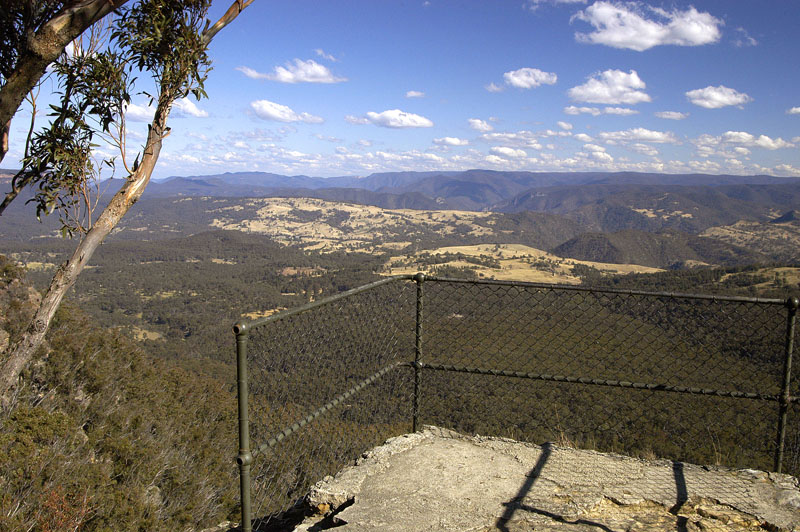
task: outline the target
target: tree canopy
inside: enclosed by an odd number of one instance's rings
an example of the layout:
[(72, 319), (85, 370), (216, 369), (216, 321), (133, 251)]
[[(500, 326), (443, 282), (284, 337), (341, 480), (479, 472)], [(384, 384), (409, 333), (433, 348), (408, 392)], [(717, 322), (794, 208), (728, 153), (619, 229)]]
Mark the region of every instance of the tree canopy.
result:
[[(61, 301), (99, 245), (142, 194), (155, 168), (164, 138), (169, 135), (167, 121), (173, 102), (190, 94), (197, 98), (205, 97), (204, 84), (211, 63), (206, 49), (215, 35), (254, 0), (234, 0), (224, 15), (213, 25), (206, 17), (212, 0), (141, 0), (122, 6), (127, 2), (78, 0), (40, 2), (13, 0), (5, 16), (0, 44), (3, 60), (0, 82), (0, 107), (14, 110), (0, 112), (4, 142), (3, 155), (7, 150), (8, 124), (27, 93), (35, 107), (34, 88), (51, 64), (58, 90), (58, 102), (50, 106), (49, 121), (41, 130), (35, 126), (35, 108), (21, 166), (0, 208), (0, 215), (26, 185), (33, 188), (37, 216), (58, 212), (64, 236), (78, 236), (80, 240), (71, 258), (59, 267), (27, 331), (16, 345), (10, 347), (0, 366), (0, 393), (5, 397), (40, 344)], [(144, 92), (156, 107), (144, 144), (131, 162), (126, 139), (125, 110), (134, 91)], [(120, 173), (126, 182), (97, 213), (99, 196), (92, 189), (104, 168)], [(98, 159), (95, 149), (99, 139), (118, 149), (116, 155)], [(115, 9), (113, 18), (105, 27), (91, 25)], [(70, 53), (62, 53), (71, 41), (73, 45)], [(26, 71), (28, 82), (17, 81)], [(73, 28), (71, 33), (58, 33), (66, 27)]]

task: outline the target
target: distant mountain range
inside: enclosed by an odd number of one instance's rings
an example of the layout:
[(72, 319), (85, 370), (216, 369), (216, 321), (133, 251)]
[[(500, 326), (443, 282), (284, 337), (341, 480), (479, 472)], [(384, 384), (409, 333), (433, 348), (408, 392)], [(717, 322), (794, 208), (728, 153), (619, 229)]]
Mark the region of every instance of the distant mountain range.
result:
[[(148, 226), (146, 238), (158, 238), (154, 230), (174, 234), (191, 234), (205, 230), (217, 215), (209, 207), (225, 197), (225, 205), (246, 205), (239, 198), (309, 198), (379, 207), (385, 209), (491, 211), (497, 213), (492, 230), (495, 238), (551, 248), (557, 255), (598, 262), (627, 263), (664, 267), (707, 263), (728, 265), (776, 260), (797, 260), (800, 256), (794, 243), (800, 238), (800, 179), (765, 176), (581, 172), (571, 173), (504, 172), (485, 170), (456, 172), (404, 172), (378, 173), (363, 177), (320, 178), (252, 172), (170, 178), (150, 183), (143, 197), (122, 224), (128, 228)], [(0, 237), (28, 239), (43, 228), (30, 226), (32, 215), (23, 207), (31, 192), (25, 191), (0, 220)], [(120, 181), (105, 182), (106, 196), (118, 188)], [(213, 198), (208, 202), (181, 201), (191, 197)], [(45, 227), (57, 227), (56, 220), (46, 219)]]
[(507, 212), (535, 211), (562, 215), (575, 221), (590, 231), (615, 232), (629, 229), (645, 231), (679, 230), (694, 234), (714, 226), (731, 224), (739, 220), (766, 222), (794, 208), (800, 208), (800, 180), (761, 175), (751, 176), (692, 174), (612, 173), (591, 172), (565, 173), (510, 172), (483, 170), (471, 170), (460, 172), (401, 172), (373, 174), (366, 177), (344, 177), (320, 178), (253, 172), (168, 178), (151, 184), (145, 195), (151, 197), (194, 196), (258, 197), (306, 197), (376, 206), (383, 208), (442, 209)]

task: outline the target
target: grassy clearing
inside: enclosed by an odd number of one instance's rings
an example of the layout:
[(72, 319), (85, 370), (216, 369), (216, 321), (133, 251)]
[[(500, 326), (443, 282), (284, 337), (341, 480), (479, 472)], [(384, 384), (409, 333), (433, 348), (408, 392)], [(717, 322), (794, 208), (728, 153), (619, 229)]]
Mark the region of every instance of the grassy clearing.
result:
[[(428, 271), (443, 265), (474, 270), (479, 277), (507, 280), (567, 284), (580, 284), (580, 278), (572, 272), (577, 264), (595, 268), (606, 274), (649, 273), (663, 270), (646, 266), (627, 264), (621, 265), (578, 260), (560, 257), (542, 250), (519, 244), (481, 244), (470, 246), (451, 246), (418, 252), (412, 255), (392, 257), (386, 264), (384, 273), (391, 275)], [(436, 256), (445, 256), (443, 261), (436, 260)], [(445, 260), (455, 256), (455, 260)]]

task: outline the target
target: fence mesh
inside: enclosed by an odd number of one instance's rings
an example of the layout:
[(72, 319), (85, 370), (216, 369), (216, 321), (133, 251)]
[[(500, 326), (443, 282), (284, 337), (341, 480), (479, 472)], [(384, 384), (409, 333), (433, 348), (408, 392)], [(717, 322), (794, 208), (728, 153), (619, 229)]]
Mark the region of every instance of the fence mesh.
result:
[[(419, 423), (437, 425), (463, 432), (506, 437), (538, 443), (549, 441), (643, 457), (772, 470), (776, 447), (778, 404), (774, 399), (782, 390), (787, 324), (787, 307), (773, 302), (584, 290), (515, 283), (469, 282), (429, 278), (422, 285)], [(255, 449), (364, 380), (374, 376), (374, 381), (328, 410), (310, 425), (286, 436), (255, 459), (252, 473), (253, 514), (260, 523), (291, 506), (317, 481), (357, 458), (365, 450), (412, 428), (417, 285), (408, 279), (385, 283), (313, 309), (254, 327), (249, 335), (251, 438)], [(800, 404), (794, 403), (789, 410), (783, 470), (800, 475)], [(790, 394), (800, 396), (797, 378)]]
[(381, 443), (389, 437), (409, 432), (411, 427), (411, 396), (413, 392), (411, 368), (394, 364), (414, 357), (414, 286), (397, 282), (382, 285), (323, 306), (254, 328), (249, 334), (250, 400), (250, 434), (255, 449), (282, 431), (381, 370), (391, 368), (374, 382), (321, 415), (313, 424), (283, 439), (254, 460), (252, 476), (252, 496), (253, 516), (264, 523), (273, 515), (288, 508), (309, 489), (310, 485), (356, 459), (363, 451)]
[[(522, 285), (439, 281), (425, 283), (423, 363), (439, 371), (424, 372), (420, 408), (423, 423), (439, 424), (460, 431), (507, 436), (533, 442), (560, 441), (600, 450), (720, 465), (771, 468), (775, 449), (778, 403), (710, 395), (693, 395), (617, 387), (629, 383), (773, 396), (781, 393), (787, 309), (777, 304), (574, 290)], [(528, 374), (544, 380), (457, 373), (474, 369)], [(579, 378), (590, 380), (599, 385), (555, 381)]]

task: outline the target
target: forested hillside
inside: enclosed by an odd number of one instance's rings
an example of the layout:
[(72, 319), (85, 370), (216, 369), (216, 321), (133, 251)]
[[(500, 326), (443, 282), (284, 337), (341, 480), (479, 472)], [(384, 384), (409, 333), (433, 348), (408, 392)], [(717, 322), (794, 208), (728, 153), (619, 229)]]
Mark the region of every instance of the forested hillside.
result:
[[(231, 466), (235, 450), (235, 402), (230, 381), (216, 379), (183, 369), (174, 363), (151, 356), (120, 331), (102, 327), (72, 303), (61, 308), (43, 349), (24, 375), (12, 403), (0, 413), (0, 530), (10, 532), (25, 530), (57, 531), (72, 530), (184, 530), (217, 523), (236, 513), (236, 472)], [(8, 333), (13, 341), (28, 318), (37, 298), (17, 267), (0, 256), (0, 332)]]

